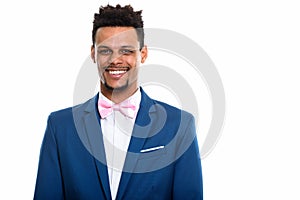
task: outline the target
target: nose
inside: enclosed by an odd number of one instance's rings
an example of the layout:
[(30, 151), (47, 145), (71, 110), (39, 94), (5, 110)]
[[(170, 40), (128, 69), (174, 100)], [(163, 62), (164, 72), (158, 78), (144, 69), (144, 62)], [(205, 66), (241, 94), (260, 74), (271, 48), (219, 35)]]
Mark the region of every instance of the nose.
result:
[(113, 65), (115, 65), (122, 64), (123, 60), (122, 62), (122, 55), (117, 52), (113, 52), (111, 56), (110, 55), (109, 63)]

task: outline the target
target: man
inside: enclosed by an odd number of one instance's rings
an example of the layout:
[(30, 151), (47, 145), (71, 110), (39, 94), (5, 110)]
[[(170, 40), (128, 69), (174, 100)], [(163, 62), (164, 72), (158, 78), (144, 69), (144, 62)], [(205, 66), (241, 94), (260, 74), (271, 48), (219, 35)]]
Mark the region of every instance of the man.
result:
[(84, 103), (76, 106), (51, 113), (48, 122), (41, 149), (34, 199), (40, 200), (75, 199), (123, 199), (127, 200), (162, 199), (203, 199), (201, 164), (195, 130), (194, 119), (192, 115), (162, 102), (151, 99), (137, 83), (139, 65), (145, 62), (148, 52), (147, 48), (144, 44), (144, 33), (141, 11), (134, 11), (130, 5), (122, 7), (118, 5), (115, 7), (108, 5), (100, 8), (99, 13), (94, 15), (92, 38), (91, 57), (97, 66), (100, 78), (100, 91), (96, 96)]

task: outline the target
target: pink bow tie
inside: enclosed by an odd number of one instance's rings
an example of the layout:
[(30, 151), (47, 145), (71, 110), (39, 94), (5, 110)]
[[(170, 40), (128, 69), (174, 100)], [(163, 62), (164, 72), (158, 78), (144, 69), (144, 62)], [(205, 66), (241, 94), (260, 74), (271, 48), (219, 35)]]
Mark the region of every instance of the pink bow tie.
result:
[(129, 100), (126, 100), (118, 104), (113, 104), (109, 103), (104, 100), (99, 100), (98, 104), (98, 108), (101, 118), (105, 118), (111, 114), (114, 110), (121, 112), (122, 114), (131, 118), (134, 118), (135, 114), (136, 105), (131, 104)]

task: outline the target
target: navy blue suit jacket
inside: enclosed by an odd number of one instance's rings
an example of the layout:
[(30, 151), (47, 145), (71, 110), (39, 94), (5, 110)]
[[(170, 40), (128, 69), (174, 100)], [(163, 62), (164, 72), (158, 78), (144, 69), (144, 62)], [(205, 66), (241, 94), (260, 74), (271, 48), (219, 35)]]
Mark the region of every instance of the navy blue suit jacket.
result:
[[(194, 119), (191, 114), (166, 104), (152, 99), (141, 89), (142, 97), (124, 166), (116, 199), (135, 200), (158, 200), (179, 199), (199, 200), (203, 199), (202, 178), (201, 164), (196, 136)], [(95, 97), (80, 105), (51, 113), (49, 117), (41, 149), (36, 183), (34, 195), (35, 200), (57, 200), (62, 199), (79, 200), (111, 200), (107, 168), (105, 164), (105, 155), (99, 115), (97, 109), (98, 94)], [(146, 149), (150, 150), (154, 147), (161, 147), (151, 151), (142, 151)]]

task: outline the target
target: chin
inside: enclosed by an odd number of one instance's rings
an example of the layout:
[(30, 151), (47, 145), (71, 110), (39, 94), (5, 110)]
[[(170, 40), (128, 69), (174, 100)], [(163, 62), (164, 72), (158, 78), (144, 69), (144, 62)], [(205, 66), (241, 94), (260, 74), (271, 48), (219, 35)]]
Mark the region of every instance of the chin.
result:
[(126, 84), (119, 86), (113, 86), (105, 82), (104, 85), (106, 89), (110, 90), (119, 91), (123, 91), (127, 89), (128, 89), (129, 85), (128, 86), (128, 81)]

